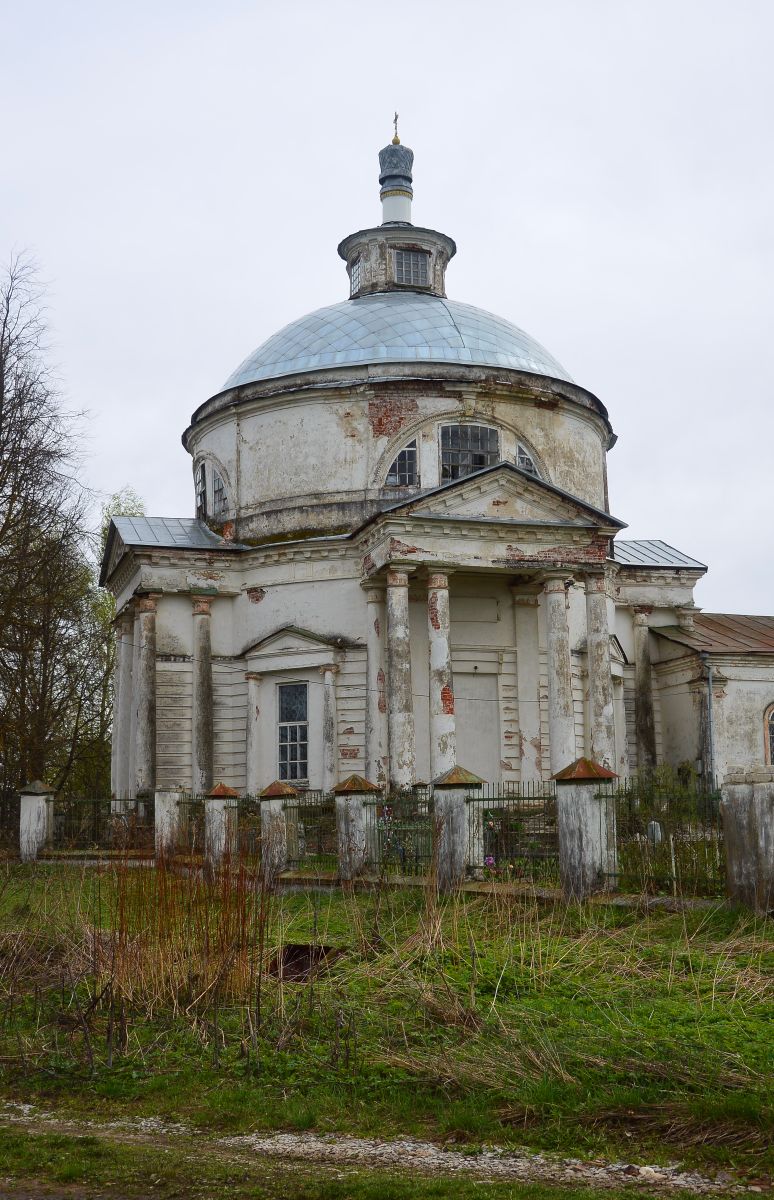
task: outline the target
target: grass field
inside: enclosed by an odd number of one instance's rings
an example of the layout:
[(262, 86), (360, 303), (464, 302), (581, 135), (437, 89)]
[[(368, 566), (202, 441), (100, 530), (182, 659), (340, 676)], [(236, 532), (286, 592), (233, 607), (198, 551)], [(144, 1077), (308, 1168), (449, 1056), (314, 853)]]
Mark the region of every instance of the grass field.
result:
[[(8, 866), (0, 882), (0, 1088), (4, 1097), (99, 1120), (148, 1114), (217, 1132), (281, 1129), (337, 1131), (384, 1137), (405, 1134), (469, 1144), (513, 1144), (583, 1156), (626, 1156), (629, 1161), (682, 1161), (758, 1175), (771, 1167), (774, 944), (770, 922), (722, 907), (676, 914), (597, 906), (565, 908), (490, 893), (438, 902), (431, 891), (377, 888), (368, 894), (312, 891), (273, 895), (255, 888), (249, 869), (216, 879), (111, 865), (103, 869)], [(279, 949), (291, 943), (327, 949), (323, 967), (306, 982), (293, 982), (280, 967)], [(528, 1192), (484, 1189), (437, 1195), (533, 1195)], [(369, 1191), (338, 1191), (308, 1194), (368, 1196)]]

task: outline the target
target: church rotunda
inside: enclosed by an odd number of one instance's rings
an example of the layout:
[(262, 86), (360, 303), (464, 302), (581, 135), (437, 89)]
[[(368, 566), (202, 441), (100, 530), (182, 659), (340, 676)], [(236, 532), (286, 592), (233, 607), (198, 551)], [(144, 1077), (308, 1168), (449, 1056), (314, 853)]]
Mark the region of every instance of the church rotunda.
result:
[(531, 337), (502, 317), (446, 297), (446, 274), (457, 247), (449, 236), (411, 223), (413, 153), (396, 139), (379, 153), (382, 224), (350, 234), (338, 247), (349, 281), (349, 298), (302, 317), (264, 341), (194, 413), (182, 439), (192, 461), (195, 516), (183, 518), (116, 517), (111, 523), (101, 576), (116, 598), (117, 653), (112, 767), (115, 798), (131, 798), (159, 787), (207, 792), (216, 781), (252, 795), (275, 779), (326, 791), (354, 771), (396, 789), (431, 780), (458, 763), (490, 782), (540, 782), (584, 754), (624, 775), (668, 761), (710, 775), (771, 760), (774, 727), (774, 619), (700, 614), (692, 590), (707, 567), (661, 541), (627, 541), (609, 507), (606, 460), (615, 438), (606, 408)]

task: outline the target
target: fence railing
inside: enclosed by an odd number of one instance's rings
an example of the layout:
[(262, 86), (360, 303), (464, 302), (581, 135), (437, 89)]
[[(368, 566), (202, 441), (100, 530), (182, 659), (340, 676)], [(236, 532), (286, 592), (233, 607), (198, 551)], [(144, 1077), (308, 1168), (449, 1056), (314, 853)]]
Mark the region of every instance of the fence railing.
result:
[(338, 867), (338, 848), (336, 824), (335, 802), (332, 795), (319, 791), (308, 791), (286, 801), (283, 806), (286, 823), (286, 860), (288, 869), (303, 871), (336, 871)]
[(720, 791), (658, 786), (647, 781), (633, 780), (601, 789), (599, 794), (608, 800), (600, 819), (615, 822), (615, 857), (611, 858), (608, 882), (610, 887), (626, 893), (663, 894), (686, 897), (696, 896), (715, 897), (724, 895), (726, 874), (723, 830), (720, 813)]
[(364, 805), (367, 867), (371, 873), (420, 876), (429, 874), (432, 866), (434, 837), (434, 817), (432, 797), (428, 788), (418, 788), (407, 791), (391, 793)]
[(559, 854), (555, 787), (551, 784), (504, 784), (484, 787), (471, 794), (467, 799), (469, 869), (473, 874), (502, 882), (528, 882), (554, 887), (559, 881)]
[(118, 801), (102, 798), (77, 798), (72, 799), (57, 799), (53, 801), (46, 846), (49, 851), (81, 851), (149, 854), (154, 850), (154, 800)]

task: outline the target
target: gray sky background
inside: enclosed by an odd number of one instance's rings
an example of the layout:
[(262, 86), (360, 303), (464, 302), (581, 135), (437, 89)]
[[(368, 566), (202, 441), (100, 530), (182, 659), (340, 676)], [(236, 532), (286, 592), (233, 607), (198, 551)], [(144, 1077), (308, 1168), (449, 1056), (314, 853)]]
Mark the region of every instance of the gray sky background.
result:
[(4, 131), (0, 178), (0, 260), (29, 247), (48, 282), (53, 351), (70, 405), (89, 410), (85, 480), (106, 493), (132, 483), (153, 515), (190, 515), (194, 504), (189, 460), (178, 439), (191, 413), (259, 342), (302, 313), (347, 297), (346, 274), (335, 247), (344, 234), (380, 221), (377, 151), (389, 140), (393, 108), (401, 111), (400, 136), (415, 151), (414, 220), (453, 235), (459, 247), (447, 279), (450, 296), (490, 309), (528, 330), (607, 405), (620, 442), (609, 455), (611, 510), (631, 526), (624, 536), (661, 538), (711, 566), (696, 599), (705, 609), (774, 613), (772, 524), (774, 195), (772, 144), (774, 5), (770, 0), (478, 0), (260, 2), (1, 0), (0, 94)]

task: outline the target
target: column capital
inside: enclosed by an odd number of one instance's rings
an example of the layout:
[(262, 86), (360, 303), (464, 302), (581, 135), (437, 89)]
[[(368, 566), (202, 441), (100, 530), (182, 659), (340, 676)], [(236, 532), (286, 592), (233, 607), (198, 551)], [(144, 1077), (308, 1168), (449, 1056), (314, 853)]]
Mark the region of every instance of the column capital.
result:
[(566, 594), (568, 581), (571, 585), (574, 581), (566, 572), (545, 575), (542, 580), (543, 591), (547, 593), (559, 593)]
[(586, 572), (583, 577), (587, 594), (606, 594), (607, 588), (607, 581), (604, 571), (600, 572)]
[(386, 584), (388, 588), (401, 587), (408, 587), (409, 575), (414, 568), (401, 567), (389, 568), (386, 573)]
[(337, 674), (341, 667), (335, 663), (327, 663), (329, 664), (324, 664), (319, 667), (319, 673), (324, 676), (327, 673)]
[(652, 612), (653, 611), (652, 606), (648, 606), (635, 606), (633, 609), (633, 621), (636, 626), (644, 627), (648, 626), (648, 619)]
[(384, 598), (385, 585), (383, 581), (367, 580), (360, 585), (365, 593), (367, 603), (379, 603), (383, 602)]
[(427, 580), (427, 584), (428, 590), (440, 589), (445, 590), (449, 588), (449, 577), (450, 571), (445, 570), (432, 570), (428, 573)]
[(138, 596), (136, 601), (137, 609), (140, 614), (146, 613), (155, 614), (157, 610), (157, 604), (160, 594), (144, 594)]
[(251, 682), (260, 683), (263, 677), (261, 673), (248, 671), (249, 672), (245, 672), (244, 677), (247, 682)]
[(510, 585), (510, 589), (513, 605), (521, 607), (536, 607), (539, 602), (539, 596), (535, 593), (525, 593), (519, 585)]
[(191, 597), (192, 607), (192, 611), (193, 615), (211, 616), (211, 609), (212, 597), (208, 596), (201, 596), (195, 595)]

